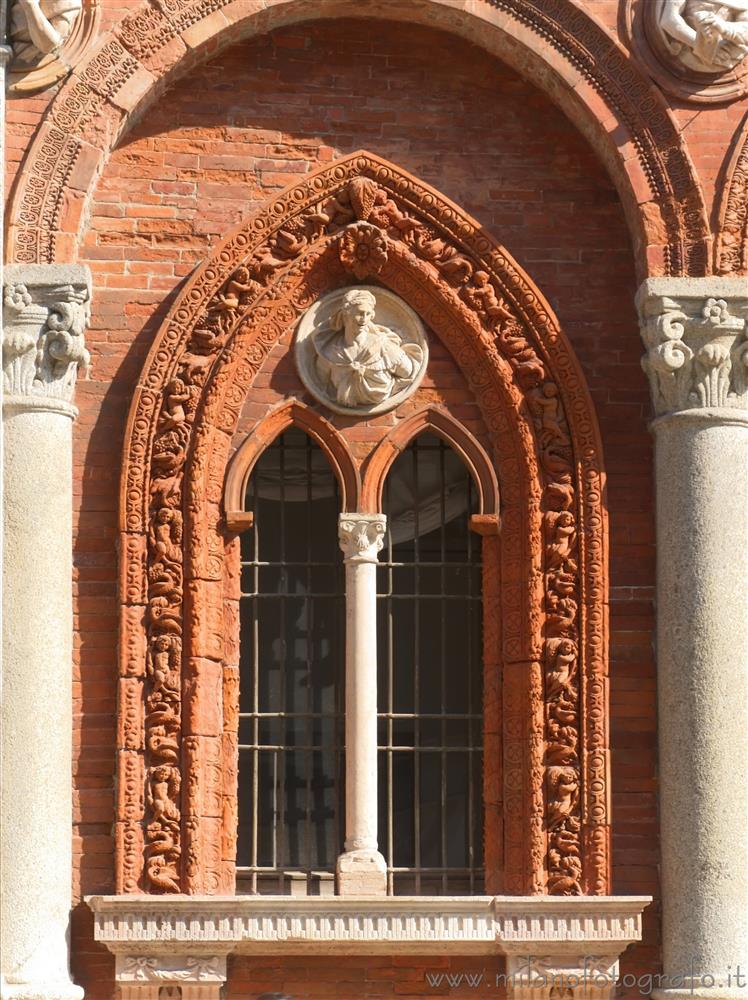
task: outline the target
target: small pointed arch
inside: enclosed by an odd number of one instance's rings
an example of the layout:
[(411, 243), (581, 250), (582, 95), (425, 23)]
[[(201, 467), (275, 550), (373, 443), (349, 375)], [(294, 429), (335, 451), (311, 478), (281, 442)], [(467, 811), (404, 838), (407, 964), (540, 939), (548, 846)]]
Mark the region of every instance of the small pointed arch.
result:
[(492, 463), (485, 450), (476, 438), (444, 409), (434, 406), (428, 406), (411, 415), (397, 424), (380, 443), (371, 456), (366, 469), (361, 494), (361, 511), (367, 513), (381, 511), (384, 485), (390, 469), (397, 457), (421, 434), (432, 431), (455, 451), (465, 464), (476, 486), (479, 510), (473, 519), (473, 528), (480, 533), (493, 533), (498, 530), (500, 504), (498, 480)]
[(302, 430), (318, 444), (334, 472), (340, 486), (342, 511), (356, 511), (361, 489), (360, 474), (343, 438), (328, 420), (295, 399), (290, 399), (269, 412), (240, 446), (230, 461), (227, 471), (224, 493), (224, 510), (229, 530), (238, 532), (252, 526), (252, 514), (244, 510), (246, 491), (253, 470), (260, 456), (284, 430), (292, 426)]

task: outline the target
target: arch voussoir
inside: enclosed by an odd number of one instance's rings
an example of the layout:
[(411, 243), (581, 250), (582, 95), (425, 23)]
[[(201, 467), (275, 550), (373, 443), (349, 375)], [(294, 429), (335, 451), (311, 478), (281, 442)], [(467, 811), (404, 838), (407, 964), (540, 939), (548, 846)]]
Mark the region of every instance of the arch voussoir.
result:
[(162, 91), (192, 67), (231, 43), (305, 19), (369, 16), (427, 24), (464, 36), (503, 60), (544, 90), (588, 138), (617, 186), (627, 216), (641, 276), (706, 274), (710, 264), (710, 235), (701, 190), (683, 141), (661, 95), (600, 23), (569, 0), (559, 0), (551, 6), (532, 0), (408, 0), (379, 0), (375, 11), (349, 0), (182, 0), (167, 6), (147, 1), (116, 24), (63, 86), (51, 106), (49, 122), (40, 129), (30, 149), (11, 202), (8, 258), (21, 264), (75, 261), (87, 204), (99, 175), (115, 145)]

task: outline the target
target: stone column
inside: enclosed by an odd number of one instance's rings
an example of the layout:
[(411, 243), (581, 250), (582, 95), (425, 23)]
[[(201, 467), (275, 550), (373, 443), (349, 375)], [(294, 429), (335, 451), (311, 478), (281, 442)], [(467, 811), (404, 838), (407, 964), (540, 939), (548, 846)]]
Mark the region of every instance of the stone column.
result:
[(345, 559), (346, 583), (346, 696), (345, 700), (346, 772), (346, 829), (345, 852), (338, 858), (337, 869), (338, 891), (340, 895), (377, 895), (386, 893), (386, 863), (377, 848), (377, 637), (376, 614), (376, 565), (386, 529), (386, 517), (381, 514), (344, 514), (339, 517), (339, 540)]
[(660, 997), (745, 997), (748, 972), (748, 339), (748, 279), (698, 278), (646, 280), (636, 296), (647, 353), (642, 363), (650, 379), (656, 416), (652, 425), (656, 450), (658, 722), (663, 912), (664, 981)]
[(71, 982), (68, 967), (68, 931), (71, 902), (72, 821), (71, 748), (72, 710), (72, 422), (77, 412), (72, 402), (77, 371), (89, 365), (83, 335), (89, 312), (90, 276), (86, 267), (61, 265), (7, 266), (3, 306), (3, 423), (4, 445), (2, 745), (0, 749), (0, 814), (3, 832), (0, 853), (0, 958), (2, 965), (0, 996), (5, 1000), (78, 1000), (84, 992)]

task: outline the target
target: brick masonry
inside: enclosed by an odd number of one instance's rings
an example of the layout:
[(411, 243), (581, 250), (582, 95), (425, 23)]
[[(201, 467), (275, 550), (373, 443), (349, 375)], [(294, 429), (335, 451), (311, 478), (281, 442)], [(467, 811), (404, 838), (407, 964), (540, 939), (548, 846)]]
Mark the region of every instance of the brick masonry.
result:
[[(658, 893), (653, 637), (654, 549), (648, 391), (639, 363), (641, 349), (633, 303), (635, 281), (630, 242), (619, 200), (607, 175), (581, 136), (545, 96), (478, 49), (438, 31), (373, 22), (341, 21), (297, 26), (232, 47), (198, 69), (164, 95), (114, 152), (97, 186), (80, 258), (95, 273), (94, 313), (88, 339), (94, 365), (92, 379), (79, 384), (75, 450), (75, 536), (76, 632), (74, 770), (74, 896), (113, 891), (114, 752), (117, 630), (115, 537), (122, 435), (132, 390), (149, 346), (183, 279), (225, 232), (274, 193), (320, 164), (362, 147), (398, 163), (460, 204), (503, 243), (547, 296), (580, 359), (597, 408), (607, 464), (611, 543), (611, 698), (615, 893)], [(294, 997), (476, 995), (474, 986), (431, 986), (425, 972), (495, 971), (492, 963), (470, 960), (321, 959), (234, 960), (227, 997), (250, 997), (265, 990), (287, 989)], [(739, 119), (740, 105), (695, 114), (677, 111), (692, 140), (692, 154), (709, 190)], [(88, 910), (76, 905), (72, 969), (92, 1000), (108, 1000), (112, 993), (113, 961), (93, 943)], [(11, 171), (15, 166), (47, 103), (44, 96), (10, 104)], [(657, 904), (645, 913), (645, 941), (624, 958), (624, 971), (657, 971), (659, 959)]]

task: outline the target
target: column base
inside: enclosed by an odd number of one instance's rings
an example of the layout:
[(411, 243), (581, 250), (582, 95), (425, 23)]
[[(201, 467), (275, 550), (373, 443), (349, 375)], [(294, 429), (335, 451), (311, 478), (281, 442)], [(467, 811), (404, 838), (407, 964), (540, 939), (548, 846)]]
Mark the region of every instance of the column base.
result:
[[(676, 988), (657, 988), (652, 991), (651, 996), (655, 1000), (746, 1000), (746, 978), (748, 974), (748, 970), (739, 969), (730, 984), (719, 980), (707, 973), (700, 977), (677, 977), (684, 984)], [(743, 983), (742, 987), (736, 985), (736, 978)]]
[(83, 1000), (84, 990), (69, 980), (43, 981), (20, 983), (8, 983), (4, 977), (0, 977), (0, 1000)]
[(385, 896), (387, 890), (386, 863), (382, 855), (377, 850), (355, 850), (346, 852), (338, 857), (336, 869), (338, 896)]

